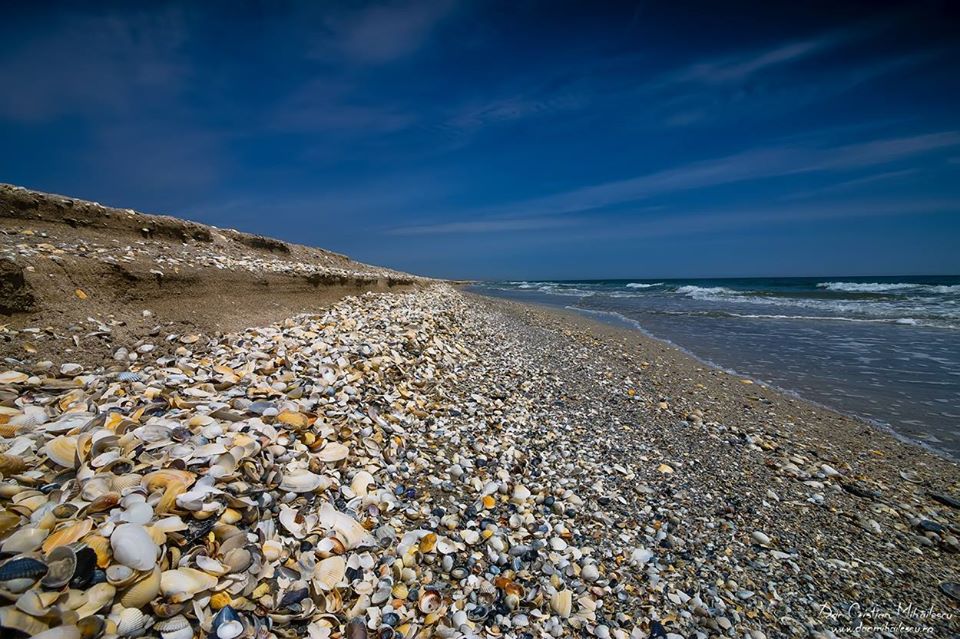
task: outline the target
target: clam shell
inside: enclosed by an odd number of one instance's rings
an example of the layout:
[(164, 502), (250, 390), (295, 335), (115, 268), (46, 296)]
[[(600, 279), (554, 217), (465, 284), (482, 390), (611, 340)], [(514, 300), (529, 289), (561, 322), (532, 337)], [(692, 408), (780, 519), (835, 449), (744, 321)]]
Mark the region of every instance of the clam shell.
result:
[(192, 568), (180, 568), (164, 571), (161, 575), (161, 583), (160, 588), (163, 595), (175, 602), (187, 601), (197, 593), (215, 588), (218, 582), (216, 577)]
[(204, 555), (198, 555), (195, 560), (198, 567), (203, 571), (209, 574), (219, 576), (226, 574), (230, 571), (230, 567), (217, 560)]
[(0, 372), (0, 384), (5, 385), (18, 384), (28, 380), (29, 376), (21, 372), (8, 370), (9, 371)]
[(134, 582), (138, 576), (138, 572), (128, 566), (121, 564), (115, 564), (110, 566), (106, 570), (106, 576), (107, 582), (118, 588), (125, 588)]
[(158, 620), (154, 625), (153, 629), (160, 632), (162, 639), (191, 639), (193, 636), (193, 630), (187, 618), (182, 615), (178, 615), (165, 619)]
[(322, 461), (328, 463), (333, 463), (345, 459), (349, 454), (349, 448), (346, 446), (338, 442), (331, 442), (326, 445), (317, 453), (316, 457)]
[(376, 542), (373, 536), (355, 520), (347, 514), (338, 511), (328, 502), (323, 505), (319, 513), (319, 524), (325, 529), (334, 531), (342, 540), (347, 550), (363, 546), (373, 546)]
[(80, 629), (77, 625), (61, 625), (47, 630), (33, 636), (33, 639), (81, 639), (83, 636)]
[(313, 473), (305, 469), (297, 469), (284, 474), (283, 479), (279, 487), (280, 490), (297, 493), (306, 493), (315, 491), (319, 489), (326, 489), (331, 485), (331, 481), (327, 478)]
[(159, 553), (159, 548), (145, 528), (138, 524), (127, 523), (117, 526), (110, 537), (110, 541), (113, 555), (117, 562), (136, 570), (151, 570), (156, 564)]
[(233, 548), (224, 554), (222, 562), (228, 566), (231, 572), (238, 572), (245, 571), (251, 565), (252, 557), (250, 551), (242, 547)]
[(562, 618), (568, 618), (572, 611), (572, 593), (568, 590), (563, 590), (556, 593), (552, 596), (550, 601), (552, 609)]
[(12, 606), (0, 607), (0, 627), (7, 629), (17, 630), (31, 637), (38, 635), (48, 629), (48, 625), (30, 615), (26, 614)]
[(125, 607), (130, 608), (143, 608), (151, 601), (156, 598), (160, 591), (161, 572), (158, 565), (145, 577), (136, 582), (121, 594), (119, 602)]
[(99, 583), (86, 590), (86, 603), (75, 611), (81, 619), (96, 613), (113, 602), (116, 591), (115, 587), (108, 583)]
[(48, 588), (57, 589), (61, 588), (67, 584), (74, 576), (77, 566), (77, 556), (75, 551), (69, 546), (62, 545), (54, 548), (46, 557), (46, 562), (48, 569), (47, 573), (41, 581), (42, 585)]
[(439, 610), (442, 605), (442, 596), (438, 591), (425, 589), (421, 594), (418, 603), (418, 609), (425, 614), (430, 614)]
[(324, 590), (333, 590), (336, 586), (344, 577), (347, 565), (345, 559), (341, 556), (333, 556), (322, 560), (316, 566), (314, 570), (314, 582), (319, 589)]
[(0, 547), (0, 551), (7, 553), (19, 553), (30, 552), (40, 548), (44, 540), (48, 535), (49, 531), (35, 527), (26, 527), (18, 530), (5, 539)]
[(374, 478), (369, 472), (361, 470), (354, 475), (350, 485), (350, 489), (355, 496), (366, 497), (368, 493), (369, 486), (374, 483)]
[(90, 519), (85, 519), (80, 521), (57, 529), (46, 538), (42, 545), (42, 549), (47, 553), (57, 547), (75, 543), (91, 532), (94, 522)]
[(58, 436), (47, 442), (41, 451), (45, 456), (58, 465), (67, 468), (76, 468), (79, 463), (77, 452), (77, 438), (70, 436)]

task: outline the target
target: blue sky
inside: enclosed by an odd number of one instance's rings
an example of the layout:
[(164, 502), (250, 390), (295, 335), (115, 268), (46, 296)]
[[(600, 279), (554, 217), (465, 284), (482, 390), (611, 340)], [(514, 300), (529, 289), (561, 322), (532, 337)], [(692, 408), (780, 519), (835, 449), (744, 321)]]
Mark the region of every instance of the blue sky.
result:
[(361, 260), (434, 276), (508, 279), (860, 274), (960, 274), (960, 46), (950, 2), (879, 3), (620, 3), (423, 0), (399, 3), (26, 3), (6, 10), (0, 29), (0, 181), (269, 235), (339, 251)]

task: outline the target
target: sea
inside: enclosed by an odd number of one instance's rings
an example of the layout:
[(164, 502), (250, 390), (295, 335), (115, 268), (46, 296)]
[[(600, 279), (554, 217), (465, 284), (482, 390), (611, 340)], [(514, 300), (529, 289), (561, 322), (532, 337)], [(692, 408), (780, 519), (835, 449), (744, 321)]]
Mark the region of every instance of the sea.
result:
[(960, 461), (960, 276), (833, 277), (808, 278), (650, 279), (483, 282), (471, 288), (481, 294), (571, 309), (601, 320), (630, 327), (681, 348), (706, 363), (770, 385), (869, 422), (899, 437)]

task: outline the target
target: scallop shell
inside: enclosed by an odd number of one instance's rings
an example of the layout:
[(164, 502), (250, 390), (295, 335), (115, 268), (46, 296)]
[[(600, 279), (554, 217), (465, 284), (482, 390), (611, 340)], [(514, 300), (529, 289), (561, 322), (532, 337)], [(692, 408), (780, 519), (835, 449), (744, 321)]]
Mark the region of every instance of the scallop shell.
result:
[(285, 473), (279, 487), (283, 491), (298, 493), (305, 493), (312, 492), (319, 489), (325, 489), (330, 486), (331, 482), (328, 478), (315, 474), (305, 469), (296, 469)]
[(14, 455), (0, 454), (0, 472), (5, 476), (13, 475), (20, 473), (29, 467), (21, 457)]
[(46, 562), (48, 569), (47, 573), (41, 581), (42, 586), (53, 589), (58, 589), (64, 586), (71, 580), (75, 573), (77, 566), (77, 556), (75, 551), (70, 546), (62, 545), (54, 548), (46, 557)]
[(151, 570), (156, 564), (159, 552), (159, 548), (145, 528), (138, 524), (127, 523), (117, 526), (110, 537), (110, 541), (114, 557), (119, 563), (137, 570)]
[(331, 463), (343, 460), (349, 455), (349, 448), (346, 446), (338, 442), (331, 442), (326, 445), (317, 453), (316, 457), (324, 462)]
[(42, 549), (48, 553), (56, 547), (75, 543), (91, 532), (94, 522), (90, 519), (85, 519), (71, 525), (65, 526), (56, 530), (47, 537), (42, 545)]
[(140, 609), (132, 608), (124, 608), (120, 613), (117, 622), (117, 634), (120, 636), (131, 636), (136, 634), (143, 629), (147, 622), (147, 618)]
[(156, 598), (160, 591), (161, 572), (158, 565), (144, 578), (139, 580), (122, 593), (119, 600), (124, 607), (131, 608), (143, 608), (151, 601)]
[(160, 632), (162, 639), (191, 639), (193, 636), (193, 630), (187, 618), (181, 614), (167, 619), (158, 620), (153, 627), (154, 630)]
[(54, 437), (41, 449), (43, 454), (52, 461), (60, 466), (67, 468), (76, 468), (79, 462), (77, 454), (77, 437), (65, 436)]
[(336, 586), (344, 577), (346, 569), (346, 560), (341, 556), (333, 556), (322, 560), (316, 566), (313, 573), (315, 586), (322, 590), (333, 590)]

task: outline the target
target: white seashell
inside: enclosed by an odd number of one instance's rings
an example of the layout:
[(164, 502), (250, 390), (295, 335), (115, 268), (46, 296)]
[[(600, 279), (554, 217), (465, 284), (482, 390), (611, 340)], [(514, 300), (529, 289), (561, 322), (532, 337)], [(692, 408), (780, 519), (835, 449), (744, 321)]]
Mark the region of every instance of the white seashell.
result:
[(28, 405), (23, 407), (21, 414), (13, 416), (8, 423), (17, 426), (34, 427), (44, 424), (49, 419), (43, 407), (32, 405)]
[(351, 482), (350, 487), (353, 494), (360, 497), (365, 497), (368, 493), (369, 486), (374, 483), (374, 478), (369, 472), (361, 470), (355, 474)]
[(355, 520), (350, 516), (335, 509), (331, 503), (327, 502), (321, 508), (319, 515), (319, 524), (326, 530), (334, 530), (343, 542), (347, 550), (363, 546), (372, 546), (376, 544), (375, 538)]
[(156, 622), (152, 629), (160, 632), (162, 639), (192, 639), (193, 635), (193, 630), (188, 619), (182, 615), (177, 615), (167, 619), (162, 619)]
[(330, 479), (313, 473), (305, 469), (298, 469), (284, 473), (279, 489), (285, 491), (299, 493), (306, 493), (328, 488), (332, 483)]
[(198, 567), (205, 572), (214, 575), (220, 576), (230, 572), (230, 568), (219, 561), (205, 555), (198, 555), (195, 560)]
[(219, 625), (217, 629), (217, 635), (218, 639), (234, 639), (242, 633), (244, 629), (242, 623), (236, 620), (231, 620)]
[(143, 612), (135, 608), (124, 608), (121, 611), (117, 620), (117, 634), (120, 636), (131, 636), (137, 634), (145, 625), (147, 620)]
[(769, 537), (764, 533), (760, 531), (754, 531), (751, 535), (751, 539), (756, 543), (763, 546), (769, 545), (771, 541)]
[(115, 560), (120, 563), (131, 568), (142, 571), (151, 570), (156, 564), (159, 553), (159, 548), (145, 528), (141, 524), (126, 523), (117, 526), (111, 535), (110, 540)]
[(181, 568), (177, 569), (164, 571), (161, 575), (161, 593), (176, 603), (182, 602), (192, 598), (194, 594), (215, 588), (218, 582), (216, 577), (192, 568)]
[(58, 465), (67, 468), (75, 468), (77, 465), (77, 438), (68, 436), (60, 436), (54, 438), (45, 444), (41, 450), (49, 459)]
[(330, 442), (323, 447), (316, 456), (322, 461), (329, 463), (340, 461), (346, 458), (349, 454), (349, 448), (346, 446), (338, 442)]
[(316, 566), (313, 573), (314, 581), (318, 588), (325, 590), (333, 590), (336, 586), (344, 577), (347, 565), (343, 556), (333, 556), (320, 561)]
[(564, 618), (568, 618), (572, 611), (572, 594), (570, 590), (563, 590), (554, 594), (551, 598), (551, 608), (560, 616)]
[(91, 413), (67, 413), (58, 420), (44, 424), (43, 430), (48, 433), (65, 433), (85, 425), (97, 416)]
[(519, 505), (527, 501), (531, 496), (530, 490), (518, 483), (514, 488), (511, 498), (512, 503)]
[(121, 521), (143, 525), (148, 524), (153, 518), (153, 507), (145, 502), (136, 502), (127, 507), (120, 516)]
[(466, 544), (473, 545), (479, 542), (480, 538), (480, 534), (477, 530), (468, 529), (461, 531), (461, 537)]
[(61, 625), (49, 629), (34, 635), (32, 639), (81, 639), (82, 635), (79, 629), (76, 625)]
[(38, 549), (49, 534), (48, 530), (35, 527), (26, 527), (18, 530), (5, 539), (2, 545), (0, 545), (0, 551), (7, 553), (21, 553), (30, 552)]

